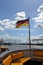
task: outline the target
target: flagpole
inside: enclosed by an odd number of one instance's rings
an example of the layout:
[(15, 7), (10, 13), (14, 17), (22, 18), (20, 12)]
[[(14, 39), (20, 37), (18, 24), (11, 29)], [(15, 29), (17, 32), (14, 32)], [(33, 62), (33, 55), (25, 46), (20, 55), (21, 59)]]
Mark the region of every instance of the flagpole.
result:
[(29, 34), (29, 44), (30, 54), (31, 56), (31, 44), (30, 33), (30, 17), (28, 17), (28, 21), (29, 27), (28, 25), (29, 30), (28, 28)]
[(31, 47), (31, 45), (30, 34), (30, 17), (28, 17), (28, 19), (29, 23), (28, 21), (29, 27), (28, 25), (29, 29), (29, 43)]

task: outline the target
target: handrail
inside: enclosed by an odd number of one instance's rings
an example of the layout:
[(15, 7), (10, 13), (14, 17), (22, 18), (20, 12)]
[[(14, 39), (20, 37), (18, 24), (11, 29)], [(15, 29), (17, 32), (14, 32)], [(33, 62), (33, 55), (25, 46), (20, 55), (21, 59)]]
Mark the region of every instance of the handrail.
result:
[(17, 45), (41, 45), (42, 47), (43, 44), (14, 44)]

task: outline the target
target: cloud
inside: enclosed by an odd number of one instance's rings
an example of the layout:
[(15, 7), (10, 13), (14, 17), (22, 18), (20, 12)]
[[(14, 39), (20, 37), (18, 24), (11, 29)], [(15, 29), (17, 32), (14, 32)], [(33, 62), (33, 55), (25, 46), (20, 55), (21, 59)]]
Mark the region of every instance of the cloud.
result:
[(8, 40), (6, 41), (11, 40), (9, 41), (14, 40), (14, 37), (8, 34), (7, 34), (0, 36), (0, 38), (1, 36), (3, 40)]
[(8, 38), (10, 37), (8, 34), (6, 34), (4, 35), (2, 36)]
[(0, 20), (0, 24), (2, 25), (6, 25), (4, 26), (9, 25), (14, 25), (17, 21), (14, 20), (12, 21), (8, 19), (2, 19), (4, 20)]
[[(1, 36), (0, 35), (0, 39), (3, 39), (4, 42), (8, 42), (19, 43), (25, 43), (23, 44), (28, 43), (29, 43), (29, 37), (28, 36), (26, 37), (21, 36), (19, 37), (20, 36), (15, 37), (17, 36), (12, 36), (8, 34), (6, 34)], [(31, 43), (32, 41), (32, 40), (37, 39), (43, 39), (43, 34), (42, 34), (35, 36), (31, 36)]]
[(3, 25), (4, 29), (11, 29), (15, 28), (16, 22), (18, 21), (11, 21), (8, 19), (2, 19), (4, 20), (0, 20), (0, 25)]
[(43, 4), (36, 10), (39, 12), (43, 12)]
[[(43, 14), (42, 13), (38, 14), (38, 16), (31, 19), (34, 20), (35, 20), (36, 24), (38, 22), (40, 22), (38, 23), (43, 22)], [(41, 15), (41, 16), (40, 17), (40, 15)]]
[(17, 36), (12, 36), (8, 34), (6, 34), (1, 36), (0, 35), (0, 40), (2, 38), (4, 42), (11, 42), (15, 43), (13, 42), (18, 43), (25, 43), (26, 42), (26, 38), (20, 36), (19, 38), (19, 36), (15, 37)]
[(27, 17), (26, 16), (25, 12), (18, 12), (17, 11), (16, 16), (14, 20), (6, 19), (0, 20), (0, 25), (2, 25), (4, 29), (4, 30), (9, 29), (13, 30), (13, 28), (14, 30), (16, 26), (16, 22), (19, 20), (23, 20)]
[(0, 27), (0, 31), (4, 31), (4, 29), (1, 25)]
[(5, 29), (12, 29), (16, 27), (13, 25), (7, 25), (9, 26), (4, 26)]
[(42, 28), (43, 30), (43, 24), (41, 23), (36, 23), (34, 27), (35, 28)]
[(31, 19), (36, 21), (34, 22), (43, 22), (43, 4), (36, 10), (39, 12), (41, 12), (37, 15), (38, 16)]
[(43, 40), (43, 34), (41, 34), (37, 36), (39, 37), (37, 38), (42, 38)]
[(24, 12), (18, 12), (17, 11), (16, 16), (15, 20), (19, 21), (17, 20), (22, 20), (26, 18), (26, 13)]
[(32, 18), (32, 20), (34, 20), (36, 24), (34, 27), (34, 28), (38, 27), (39, 28), (43, 28), (43, 4), (40, 6), (39, 7), (37, 10), (38, 13), (36, 17)]
[(16, 16), (23, 18), (27, 17), (26, 16), (25, 12), (18, 12), (17, 11)]
[(10, 21), (9, 23), (10, 20), (8, 19), (4, 19), (0, 21), (0, 24), (3, 25), (9, 25)]
[(42, 34), (35, 36), (31, 36), (31, 39), (43, 39), (43, 34)]

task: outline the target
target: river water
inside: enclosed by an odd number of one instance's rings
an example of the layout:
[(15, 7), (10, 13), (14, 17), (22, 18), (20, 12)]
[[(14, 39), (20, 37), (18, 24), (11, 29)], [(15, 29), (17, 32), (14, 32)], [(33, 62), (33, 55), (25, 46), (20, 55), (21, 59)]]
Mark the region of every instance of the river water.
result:
[[(7, 46), (9, 50), (21, 50), (30, 49), (30, 46), (28, 45), (5, 45), (3, 46)], [(42, 49), (43, 51), (43, 45), (39, 46), (40, 45), (33, 45), (32, 44), (31, 49)]]

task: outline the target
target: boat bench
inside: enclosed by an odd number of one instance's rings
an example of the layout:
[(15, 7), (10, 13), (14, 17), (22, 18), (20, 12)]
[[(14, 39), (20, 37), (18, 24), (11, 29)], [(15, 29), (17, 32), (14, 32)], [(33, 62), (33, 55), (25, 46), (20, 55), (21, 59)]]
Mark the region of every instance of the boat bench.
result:
[(39, 50), (35, 51), (34, 50), (34, 54), (33, 58), (37, 60), (39, 60), (43, 62), (43, 51), (39, 51), (41, 50), (37, 51)]
[(43, 57), (43, 51), (39, 50), (35, 50), (37, 51), (34, 51), (34, 55), (37, 56)]
[(11, 63), (11, 65), (24, 65), (32, 58), (28, 57), (30, 58), (22, 58), (16, 61), (14, 62), (16, 63)]
[(2, 61), (2, 64), (5, 65), (10, 65), (12, 61), (12, 56), (10, 55)]
[(32, 58), (30, 57), (28, 57), (24, 58), (24, 53), (22, 52), (18, 52), (20, 53), (14, 54), (9, 55), (6, 59), (4, 59), (2, 63), (4, 64), (2, 65), (23, 65), (24, 64)]

